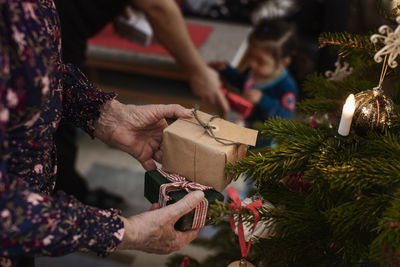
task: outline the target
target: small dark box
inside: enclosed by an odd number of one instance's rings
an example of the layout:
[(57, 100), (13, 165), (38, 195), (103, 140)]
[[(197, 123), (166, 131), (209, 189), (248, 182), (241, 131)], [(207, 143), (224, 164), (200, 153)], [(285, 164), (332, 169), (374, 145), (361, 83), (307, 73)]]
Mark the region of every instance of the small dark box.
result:
[[(165, 178), (162, 174), (155, 170), (153, 171), (149, 171), (145, 173), (145, 183), (144, 196), (152, 203), (157, 203), (159, 199), (159, 190), (161, 185), (170, 182), (167, 178)], [(194, 213), (194, 209), (192, 211), (180, 218), (175, 225), (175, 229), (180, 231), (184, 231), (191, 230), (193, 221)], [(225, 197), (220, 193), (213, 189), (203, 191), (209, 203), (209, 205), (214, 204), (216, 200), (223, 201)], [(172, 204), (178, 201), (184, 197), (188, 192), (184, 190), (179, 191), (172, 192), (168, 195), (170, 195), (172, 199), (166, 205)], [(207, 213), (206, 225), (213, 224), (212, 220)]]

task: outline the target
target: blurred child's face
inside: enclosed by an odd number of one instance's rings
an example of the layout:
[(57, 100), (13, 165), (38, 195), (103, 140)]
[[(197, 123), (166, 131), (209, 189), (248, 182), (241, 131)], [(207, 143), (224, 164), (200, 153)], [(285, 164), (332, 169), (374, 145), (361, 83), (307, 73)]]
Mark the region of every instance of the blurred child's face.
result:
[(259, 47), (253, 44), (250, 44), (248, 57), (247, 62), (251, 70), (252, 74), (255, 78), (262, 79), (266, 79), (273, 78), (281, 73), (283, 67), (281, 63), (276, 61), (272, 54), (267, 51), (264, 47)]

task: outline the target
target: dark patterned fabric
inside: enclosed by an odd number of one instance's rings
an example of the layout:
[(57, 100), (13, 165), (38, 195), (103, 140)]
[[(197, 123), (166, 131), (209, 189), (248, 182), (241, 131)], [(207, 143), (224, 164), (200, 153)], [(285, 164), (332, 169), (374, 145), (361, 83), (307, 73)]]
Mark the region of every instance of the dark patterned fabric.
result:
[(99, 115), (99, 108), (107, 101), (114, 98), (113, 94), (103, 92), (90, 83), (82, 73), (72, 65), (65, 65), (61, 62), (59, 21), (53, 2), (49, 0), (0, 0), (0, 172), (0, 266), (14, 266), (20, 258), (41, 255), (61, 255), (76, 251), (90, 250), (104, 256), (113, 251), (122, 239), (124, 228), (116, 210), (102, 210), (87, 206), (61, 192), (55, 196), (51, 196), (56, 180), (56, 152), (53, 140), (53, 134), (61, 120), (72, 123), (93, 136), (94, 122)]

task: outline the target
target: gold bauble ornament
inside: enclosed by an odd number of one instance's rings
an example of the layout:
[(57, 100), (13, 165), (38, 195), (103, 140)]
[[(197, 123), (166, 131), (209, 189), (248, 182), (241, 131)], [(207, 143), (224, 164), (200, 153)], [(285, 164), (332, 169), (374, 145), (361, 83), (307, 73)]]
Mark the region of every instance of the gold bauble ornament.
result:
[(236, 261), (229, 264), (227, 267), (256, 267), (251, 263), (246, 260), (246, 259), (243, 259)]
[(372, 90), (363, 91), (355, 95), (355, 109), (352, 121), (352, 127), (358, 135), (364, 136), (368, 131), (373, 131), (382, 132), (388, 127), (390, 127), (392, 114), (393, 104), (392, 100), (386, 97), (380, 87), (377, 87)]
[(379, 12), (384, 18), (389, 20), (393, 22), (396, 22), (396, 17), (400, 15), (400, 0), (375, 0), (377, 1), (377, 5)]

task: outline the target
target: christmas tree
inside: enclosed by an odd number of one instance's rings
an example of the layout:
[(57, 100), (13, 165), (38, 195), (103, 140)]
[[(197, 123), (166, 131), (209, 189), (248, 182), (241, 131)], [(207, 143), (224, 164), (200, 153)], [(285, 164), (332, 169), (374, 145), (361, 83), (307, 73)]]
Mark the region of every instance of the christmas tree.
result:
[[(400, 266), (400, 119), (399, 115), (400, 95), (399, 68), (395, 68), (400, 45), (400, 26), (393, 32), (386, 26), (380, 28), (380, 33), (373, 38), (346, 33), (323, 33), (319, 40), (321, 46), (329, 45), (338, 48), (338, 53), (352, 68), (351, 75), (347, 67), (337, 63), (337, 73), (329, 78), (321, 74), (311, 74), (301, 88), (308, 97), (297, 105), (297, 112), (304, 114), (303, 120), (287, 120), (276, 118), (266, 121), (261, 130), (265, 136), (274, 140), (275, 146), (252, 152), (244, 159), (226, 168), (238, 178), (254, 181), (255, 188), (248, 197), (263, 199), (265, 205), (258, 209), (260, 216), (259, 226), (265, 227), (269, 235), (254, 240), (247, 260), (258, 266)], [(237, 237), (224, 222), (222, 229), (212, 240), (197, 242), (211, 247), (217, 254), (203, 263), (193, 262), (192, 266), (225, 266), (241, 257)], [(228, 203), (219, 202), (212, 211), (217, 222), (236, 214), (236, 222), (240, 215), (250, 235), (255, 215), (248, 209), (233, 210)], [(339, 134), (338, 130), (345, 101), (350, 94), (355, 94), (356, 106), (349, 134)]]

